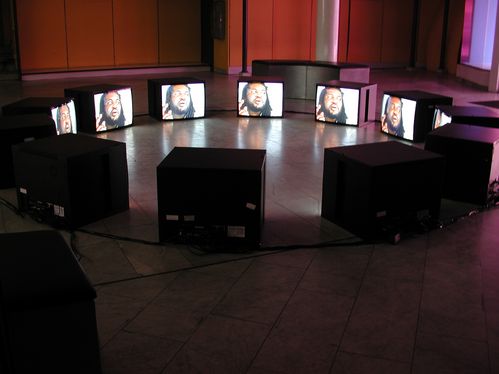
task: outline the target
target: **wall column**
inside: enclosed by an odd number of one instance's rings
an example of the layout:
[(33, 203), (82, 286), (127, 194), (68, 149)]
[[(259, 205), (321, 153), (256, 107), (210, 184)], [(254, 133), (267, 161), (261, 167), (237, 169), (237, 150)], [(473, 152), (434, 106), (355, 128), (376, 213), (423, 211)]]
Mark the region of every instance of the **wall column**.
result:
[(489, 77), (488, 92), (499, 92), (499, 6), (497, 6), (496, 17), (495, 33), (493, 45), (492, 59), (490, 72)]
[(337, 62), (338, 53), (339, 19), (339, 12), (340, 0), (317, 0), (317, 14), (316, 49), (316, 60), (322, 61)]

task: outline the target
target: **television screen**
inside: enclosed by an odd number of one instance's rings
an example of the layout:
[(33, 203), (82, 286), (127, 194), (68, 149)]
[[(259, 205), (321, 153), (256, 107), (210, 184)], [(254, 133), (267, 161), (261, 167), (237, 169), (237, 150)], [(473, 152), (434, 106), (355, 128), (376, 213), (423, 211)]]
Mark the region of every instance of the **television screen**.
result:
[(121, 89), (111, 90), (101, 93), (94, 94), (95, 122), (95, 126), (96, 132), (100, 132), (120, 128), (131, 125), (133, 120), (133, 110), (132, 93), (131, 88), (123, 88)]
[(452, 117), (440, 108), (435, 108), (432, 126), (432, 129), (435, 129), (445, 125), (451, 122), (452, 122)]
[(55, 107), (51, 107), (51, 116), (55, 123), (57, 135), (69, 133), (77, 133), (77, 124), (74, 101), (72, 99), (67, 102)]
[(176, 84), (161, 85), (162, 110), (161, 114), (163, 120), (173, 120), (205, 117), (205, 83), (174, 83)]
[(317, 121), (347, 125), (353, 125), (358, 126), (360, 91), (357, 89), (333, 86), (317, 85), (316, 94), (316, 106), (315, 117)]
[(253, 117), (282, 117), (283, 113), (283, 82), (249, 81), (238, 81), (238, 91), (237, 95), (238, 101), (238, 116)]
[(416, 107), (417, 101), (401, 97), (384, 94), (383, 97), (381, 111), (381, 131), (385, 133), (409, 140), (414, 140), (414, 128), (416, 112)]

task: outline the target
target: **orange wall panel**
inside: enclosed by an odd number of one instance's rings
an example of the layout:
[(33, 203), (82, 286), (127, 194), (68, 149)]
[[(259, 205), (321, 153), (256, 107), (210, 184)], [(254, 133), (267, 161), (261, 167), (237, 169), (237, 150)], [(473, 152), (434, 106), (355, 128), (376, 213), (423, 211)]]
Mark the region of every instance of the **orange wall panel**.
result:
[(152, 65), (158, 63), (158, 4), (156, 0), (113, 0), (114, 22), (115, 65)]
[(438, 67), (440, 59), (443, 19), (444, 0), (423, 0), (420, 4), (420, 19), (418, 27), (418, 36), (416, 54), (416, 66), (425, 66), (430, 70), (436, 70)]
[(228, 28), (229, 36), (229, 68), (234, 68), (239, 69), (242, 65), (242, 0), (229, 0), (228, 15), (228, 20), (229, 24)]
[(310, 55), (311, 55), (310, 59), (315, 59), (316, 55), (316, 42), (317, 20), (317, 0), (312, 0), (311, 19), (310, 44), (311, 42), (310, 49), (311, 47)]
[(201, 5), (199, 0), (159, 0), (159, 59), (160, 63), (199, 63), (201, 60)]
[(410, 65), (413, 16), (413, 1), (388, 0), (384, 0), (383, 5), (383, 18), (381, 58), (381, 62)]
[(63, 69), (67, 68), (67, 59), (66, 36), (64, 5), (64, 0), (18, 0), (16, 3), (20, 63), (22, 72), (51, 69)]
[(338, 61), (345, 62), (347, 61), (348, 40), (349, 34), (350, 0), (344, 0), (340, 2), (339, 28), (338, 33), (339, 33), (338, 40)]
[(114, 65), (113, 22), (113, 17), (112, 0), (66, 0), (66, 17), (67, 31), (68, 53), (68, 62), (69, 68), (94, 67), (106, 67)]
[(349, 23), (350, 21), (347, 55), (348, 62), (380, 62), (381, 56), (381, 37), (383, 9), (383, 0), (351, 0), (350, 5), (350, 14)]
[(248, 59), (247, 63), (250, 67), (253, 59), (268, 59), (272, 58), (273, 36), (273, 32), (272, 28), (273, 22), (273, 5), (272, 1), (266, 0), (253, 0), (248, 2), (248, 53), (247, 55)]
[(311, 43), (315, 43), (315, 39), (311, 41), (312, 19), (316, 19), (316, 14), (312, 14), (312, 0), (274, 0), (274, 12), (273, 23), (274, 27), (273, 36), (273, 59), (310, 59), (316, 57), (311, 55)]
[(455, 0), (450, 2), (447, 34), (446, 55), (445, 66), (448, 73), (456, 75), (457, 65), (460, 60), (461, 41), (464, 19), (464, 12), (465, 0)]

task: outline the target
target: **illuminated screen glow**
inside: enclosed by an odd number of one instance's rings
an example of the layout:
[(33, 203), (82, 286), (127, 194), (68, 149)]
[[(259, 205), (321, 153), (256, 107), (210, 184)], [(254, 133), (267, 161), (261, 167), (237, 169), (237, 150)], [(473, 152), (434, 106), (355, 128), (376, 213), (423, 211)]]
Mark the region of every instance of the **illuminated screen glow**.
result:
[(253, 117), (282, 117), (283, 113), (283, 82), (253, 82), (238, 82), (238, 116)]
[(69, 133), (77, 133), (77, 122), (75, 112), (75, 105), (73, 99), (57, 107), (51, 108), (51, 114), (53, 121), (54, 119), (57, 135)]
[(106, 131), (131, 125), (133, 120), (133, 110), (132, 93), (131, 88), (123, 88), (125, 89), (112, 90), (102, 93), (94, 94), (94, 103), (96, 122), (96, 132)]
[(189, 83), (181, 84), (167, 85), (161, 85), (162, 120), (172, 120), (192, 118), (199, 118), (205, 116), (205, 83)]
[(330, 86), (318, 85), (316, 92), (316, 106), (315, 117), (317, 121), (325, 122), (329, 123), (347, 125), (358, 125), (358, 117), (360, 93), (358, 89), (344, 88)]
[(452, 122), (452, 117), (447, 114), (439, 108), (435, 108), (432, 126), (432, 129), (437, 129), (435, 128), (441, 127), (451, 122)]
[(381, 131), (385, 133), (409, 140), (414, 140), (414, 125), (417, 101), (393, 96), (384, 93), (383, 97), (381, 111)]

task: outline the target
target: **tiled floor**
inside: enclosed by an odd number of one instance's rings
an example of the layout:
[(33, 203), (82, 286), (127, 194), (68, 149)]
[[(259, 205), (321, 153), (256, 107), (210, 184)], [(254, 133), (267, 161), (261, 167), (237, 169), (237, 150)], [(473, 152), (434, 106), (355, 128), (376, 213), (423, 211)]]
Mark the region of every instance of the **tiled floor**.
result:
[[(360, 128), (324, 126), (313, 120), (314, 103), (300, 100), (287, 100), (284, 119), (242, 119), (235, 117), (235, 77), (200, 72), (188, 74), (207, 80), (207, 118), (175, 123), (159, 122), (147, 116), (147, 76), (111, 77), (105, 82), (131, 84), (134, 91), (135, 126), (98, 136), (126, 142), (130, 185), (130, 210), (86, 226), (86, 230), (157, 242), (156, 167), (174, 146), (249, 148), (267, 150), (266, 208), (263, 241), (263, 247), (300, 244), (298, 249), (239, 253), (205, 253), (196, 248), (180, 245), (152, 245), (77, 233), (76, 249), (81, 256), (81, 264), (97, 290), (96, 309), (104, 373), (343, 373), (499, 373), (499, 211), (496, 207), (458, 220), (444, 228), (407, 237), (398, 244), (339, 245), (343, 239), (353, 240), (351, 234), (320, 217), (323, 159), (324, 147), (392, 140), (379, 132), (379, 121)], [(499, 94), (490, 93), (447, 76), (415, 70), (373, 70), (370, 81), (378, 84), (378, 104), (384, 90), (417, 89), (453, 96), (456, 106), (482, 100), (499, 100)], [(63, 88), (103, 82), (103, 78), (1, 83), (1, 105), (29, 96), (63, 96)], [(37, 230), (45, 227), (0, 205), (0, 232)], [(442, 213), (448, 218), (468, 211), (471, 207), (464, 205), (444, 204)], [(15, 189), (0, 190), (0, 196), (15, 203)], [(306, 244), (320, 243), (331, 240), (331, 246), (322, 248), (306, 248)]]

